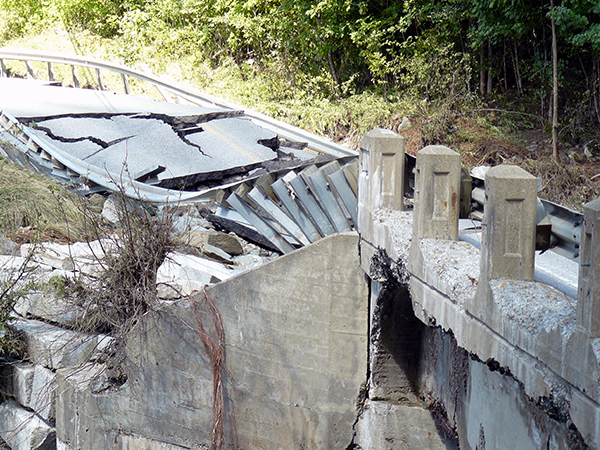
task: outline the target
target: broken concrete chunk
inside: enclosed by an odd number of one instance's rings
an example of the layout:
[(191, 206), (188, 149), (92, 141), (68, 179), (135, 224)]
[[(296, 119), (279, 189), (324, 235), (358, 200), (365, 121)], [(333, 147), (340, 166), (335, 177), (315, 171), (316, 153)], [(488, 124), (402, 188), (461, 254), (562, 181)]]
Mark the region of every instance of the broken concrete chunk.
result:
[(45, 420), (54, 420), (55, 416), (54, 397), (55, 399), (55, 374), (51, 371), (39, 365), (35, 365), (24, 363), (14, 365), (13, 372), (13, 378), (14, 394), (19, 404), (32, 410)]
[(45, 450), (56, 449), (56, 437), (55, 430), (34, 413), (20, 407), (13, 399), (0, 404), (0, 436), (9, 445), (12, 450)]
[(41, 292), (31, 292), (18, 299), (14, 306), (15, 312), (25, 318), (30, 317), (42, 319), (58, 323), (65, 326), (74, 326), (79, 318), (83, 315), (83, 310), (75, 305), (51, 293)]
[(437, 450), (446, 450), (450, 448), (455, 448), (449, 440), (442, 438), (430, 411), (421, 407), (405, 405), (395, 405), (387, 402), (367, 401), (364, 411), (358, 420), (355, 442), (359, 448), (371, 449), (386, 448), (393, 448), (399, 450), (426, 449)]
[(9, 327), (25, 341), (27, 348), (27, 352), (32, 363), (41, 365), (51, 369), (56, 369), (79, 365), (101, 356), (100, 343), (106, 344), (105, 339), (112, 339), (99, 335), (90, 335), (70, 330), (63, 329), (40, 321), (18, 319), (10, 322)]
[(205, 244), (218, 248), (230, 255), (239, 255), (243, 254), (243, 248), (238, 238), (232, 235), (210, 230), (204, 230), (196, 229), (190, 232), (188, 244), (201, 250)]
[(170, 299), (177, 298), (191, 294), (194, 291), (198, 291), (202, 289), (204, 285), (211, 283), (215, 279), (222, 281), (232, 276), (232, 271), (224, 267), (222, 264), (195, 256), (178, 253), (173, 253), (168, 255), (165, 261), (158, 270), (157, 275), (157, 281), (159, 297), (165, 299)]

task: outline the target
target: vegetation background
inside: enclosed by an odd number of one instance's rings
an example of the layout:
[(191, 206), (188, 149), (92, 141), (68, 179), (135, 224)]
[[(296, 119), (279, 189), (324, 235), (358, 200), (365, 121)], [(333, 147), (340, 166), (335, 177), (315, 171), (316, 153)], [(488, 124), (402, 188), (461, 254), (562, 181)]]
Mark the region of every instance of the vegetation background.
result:
[[(400, 128), (412, 153), (429, 144), (445, 144), (460, 152), (466, 165), (510, 163), (521, 164), (541, 179), (541, 195), (576, 208), (600, 195), (600, 137), (600, 0), (321, 0), (0, 0), (0, 45), (72, 52), (119, 60), (132, 66), (144, 62), (156, 73), (166, 75), (356, 148), (363, 133), (376, 126), (397, 129), (406, 115), (413, 126)], [(552, 159), (551, 135), (554, 128), (558, 142), (558, 156)]]

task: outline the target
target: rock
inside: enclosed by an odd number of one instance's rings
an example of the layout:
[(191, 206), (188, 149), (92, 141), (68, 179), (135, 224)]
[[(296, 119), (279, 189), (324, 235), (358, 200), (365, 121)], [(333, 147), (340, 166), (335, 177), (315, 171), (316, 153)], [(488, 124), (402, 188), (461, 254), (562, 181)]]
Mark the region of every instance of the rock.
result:
[(13, 399), (0, 404), (0, 436), (9, 445), (12, 450), (45, 450), (56, 449), (56, 437), (55, 430), (34, 413), (26, 410), (18, 405)]
[(399, 132), (403, 130), (410, 129), (408, 128), (412, 127), (412, 123), (409, 119), (408, 117), (404, 116), (402, 119), (401, 123), (397, 126), (397, 131)]
[(246, 254), (248, 255), (243, 255), (233, 258), (233, 263), (237, 266), (239, 266), (245, 269), (251, 269), (262, 265), (270, 261), (270, 258), (253, 254)]
[(195, 229), (190, 232), (188, 239), (187, 244), (197, 248), (202, 249), (203, 245), (207, 244), (220, 249), (230, 255), (238, 255), (243, 254), (243, 248), (238, 238), (232, 235), (210, 230)]
[(57, 269), (71, 272), (76, 270), (80, 272), (91, 274), (95, 273), (101, 269), (100, 260), (105, 256), (105, 252), (115, 249), (117, 245), (116, 241), (109, 239), (103, 239), (88, 243), (84, 242), (79, 242), (69, 245), (54, 243), (44, 243), (43, 245), (33, 244), (23, 244), (21, 247), (21, 255), (25, 258), (30, 252), (34, 253), (33, 260), (39, 262)]
[(203, 218), (187, 216), (182, 216), (173, 219), (173, 229), (174, 233), (178, 234), (182, 234), (190, 232), (191, 230), (195, 230), (206, 231), (214, 228), (212, 224)]
[(53, 420), (55, 416), (54, 397), (55, 399), (55, 374), (51, 371), (39, 365), (35, 365), (24, 363), (14, 365), (13, 372), (13, 378), (14, 394), (19, 404), (32, 410), (45, 420)]
[(195, 256), (178, 253), (170, 253), (157, 272), (157, 284), (159, 297), (165, 299), (172, 299), (191, 294), (194, 291), (200, 291), (204, 285), (214, 282), (224, 280), (232, 276), (232, 271), (224, 267), (222, 264)]
[(167, 300), (173, 300), (178, 299), (182, 297), (182, 292), (175, 286), (163, 283), (157, 284), (157, 295), (160, 299)]
[(78, 319), (81, 318), (84, 312), (81, 308), (51, 293), (38, 291), (36, 292), (30, 292), (17, 300), (14, 307), (15, 312), (25, 318), (30, 317), (42, 319), (60, 324), (65, 326), (72, 327), (76, 325)]
[(600, 140), (593, 139), (584, 145), (584, 153), (587, 159), (591, 162), (595, 162), (600, 160)]
[(22, 257), (18, 256), (0, 255), (0, 271), (4, 273), (0, 278), (1, 279), (5, 279), (7, 274), (15, 273), (21, 269), (26, 261), (26, 259)]
[(119, 217), (117, 204), (115, 200), (114, 196), (110, 195), (104, 203), (101, 214), (104, 219), (111, 223), (115, 224), (119, 222)]
[(201, 245), (200, 249), (203, 255), (209, 258), (219, 262), (226, 263), (232, 263), (231, 255), (219, 248), (206, 243)]
[(6, 237), (0, 233), (0, 255), (8, 255), (12, 256), (19, 255), (19, 246), (13, 241)]
[(27, 346), (27, 352), (32, 363), (41, 365), (51, 369), (56, 369), (80, 365), (89, 361), (100, 358), (110, 345), (113, 339), (103, 335), (90, 335), (75, 331), (63, 329), (59, 327), (35, 320), (15, 319), (7, 325), (19, 336), (24, 340)]
[(94, 212), (97, 213), (101, 213), (103, 209), (106, 199), (103, 195), (95, 193), (88, 200), (89, 209)]
[(582, 164), (586, 162), (586, 160), (587, 156), (580, 150), (582, 149), (572, 149), (565, 152), (565, 155), (569, 163), (574, 164)]

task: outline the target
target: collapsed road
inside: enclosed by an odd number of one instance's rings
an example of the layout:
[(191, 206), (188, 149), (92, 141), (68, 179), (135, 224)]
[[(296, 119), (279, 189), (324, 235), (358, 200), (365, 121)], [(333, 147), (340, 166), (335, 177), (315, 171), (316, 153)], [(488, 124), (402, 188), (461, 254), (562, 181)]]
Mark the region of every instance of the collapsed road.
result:
[(62, 87), (53, 81), (0, 77), (0, 149), (12, 161), (54, 178), (83, 194), (119, 192), (157, 204), (203, 202), (216, 203), (211, 219), (218, 225), (262, 246), (281, 253), (287, 253), (331, 234), (352, 230), (356, 222), (358, 166), (356, 152), (333, 143), (323, 144), (323, 139), (242, 108), (194, 95), (195, 104), (179, 104), (99, 90)]
[[(270, 168), (286, 166), (286, 162), (295, 164), (315, 158), (316, 154), (301, 150), (307, 143), (279, 140), (276, 133), (253, 123), (242, 111), (211, 107), (176, 105), (101, 91), (67, 88), (36, 83), (26, 80), (3, 78), (0, 84), (1, 97), (0, 108), (31, 129), (35, 135), (50, 142), (83, 162), (104, 170), (112, 176), (122, 178), (121, 172), (126, 170), (137, 180), (152, 168), (164, 167), (153, 182), (162, 187), (173, 189), (198, 190), (204, 180), (224, 180), (232, 174), (246, 174), (264, 165)], [(54, 170), (53, 175), (60, 177), (60, 173)]]

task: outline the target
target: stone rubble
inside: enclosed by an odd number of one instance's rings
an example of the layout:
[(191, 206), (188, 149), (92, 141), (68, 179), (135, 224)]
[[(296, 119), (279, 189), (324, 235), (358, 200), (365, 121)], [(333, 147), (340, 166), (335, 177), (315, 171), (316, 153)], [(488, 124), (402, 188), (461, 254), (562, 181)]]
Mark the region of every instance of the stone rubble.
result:
[[(20, 271), (29, 258), (26, 281), (34, 281), (38, 288), (19, 298), (14, 305), (14, 318), (9, 324), (10, 330), (26, 343), (28, 360), (8, 366), (10, 380), (7, 384), (15, 397), (0, 404), (0, 449), (25, 450), (70, 449), (67, 445), (57, 440), (54, 425), (56, 418), (55, 405), (56, 371), (79, 367), (90, 361), (103, 361), (114, 339), (103, 335), (89, 335), (76, 330), (77, 322), (84, 312), (81, 308), (55, 294), (52, 288), (45, 287), (65, 278), (72, 279), (93, 275), (102, 270), (102, 256), (117, 247), (117, 240), (107, 239), (86, 243), (80, 242), (69, 245), (53, 243), (19, 245), (0, 234), (0, 281), (8, 280)], [(205, 285), (217, 283), (233, 276), (271, 261), (279, 255), (242, 240), (234, 234), (217, 231), (211, 223), (200, 216), (196, 207), (177, 213), (173, 225), (174, 237), (181, 250), (169, 254), (157, 273), (157, 285), (158, 297), (164, 300), (174, 300), (201, 290)], [(143, 445), (153, 445), (147, 448), (173, 449), (180, 447), (160, 443), (136, 436), (118, 435), (118, 448)], [(102, 208), (102, 217), (112, 223), (118, 223), (117, 207), (114, 198), (110, 197), (105, 201), (97, 202), (96, 209)]]

